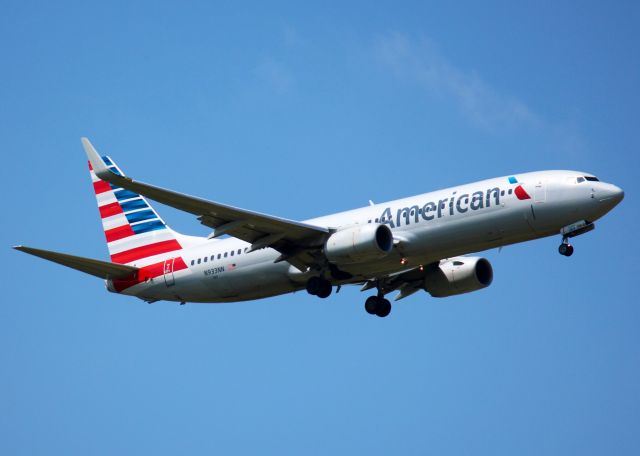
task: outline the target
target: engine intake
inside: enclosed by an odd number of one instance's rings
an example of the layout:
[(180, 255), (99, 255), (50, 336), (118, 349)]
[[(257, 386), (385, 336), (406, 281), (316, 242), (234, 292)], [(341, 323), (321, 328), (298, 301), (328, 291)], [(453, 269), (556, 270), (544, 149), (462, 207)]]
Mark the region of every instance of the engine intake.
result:
[(434, 297), (446, 297), (471, 292), (488, 287), (492, 283), (493, 277), (493, 272), (491, 264), (487, 259), (479, 257), (458, 257), (440, 261), (440, 265), (435, 265), (427, 271), (424, 281), (424, 289)]
[(393, 245), (393, 236), (389, 227), (384, 224), (367, 224), (365, 225), (358, 225), (340, 230), (332, 234), (326, 242), (324, 247), (325, 255), (329, 261), (338, 264), (352, 264), (365, 262), (382, 258), (391, 252)]

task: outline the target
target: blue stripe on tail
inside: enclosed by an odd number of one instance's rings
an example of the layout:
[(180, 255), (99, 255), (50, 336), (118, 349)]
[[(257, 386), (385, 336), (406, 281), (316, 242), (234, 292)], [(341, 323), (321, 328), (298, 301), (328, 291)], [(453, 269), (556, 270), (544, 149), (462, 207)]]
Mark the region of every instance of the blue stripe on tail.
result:
[(146, 220), (157, 218), (156, 214), (151, 210), (142, 210), (142, 211), (126, 214), (125, 215), (129, 223), (133, 223)]
[(153, 220), (153, 221), (141, 223), (136, 225), (132, 225), (131, 227), (135, 234), (139, 234), (157, 230), (165, 229), (167, 227), (159, 220)]
[(139, 196), (138, 194), (129, 190), (123, 189), (114, 192), (115, 196), (118, 201), (126, 200), (127, 199), (138, 198)]
[(136, 199), (120, 203), (121, 209), (122, 207), (123, 212), (127, 212), (132, 211), (137, 209), (148, 208), (150, 207), (140, 198), (139, 198), (137, 199)]

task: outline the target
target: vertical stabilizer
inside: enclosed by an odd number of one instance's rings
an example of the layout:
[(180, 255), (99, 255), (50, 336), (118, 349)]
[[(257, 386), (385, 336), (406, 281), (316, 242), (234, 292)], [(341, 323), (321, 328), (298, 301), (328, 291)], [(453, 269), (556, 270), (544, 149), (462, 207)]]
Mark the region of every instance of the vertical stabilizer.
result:
[[(90, 172), (111, 260), (113, 263), (128, 264), (139, 262), (148, 263), (147, 259), (181, 249), (182, 247), (174, 231), (167, 227), (156, 211), (150, 205), (145, 198), (134, 192), (113, 185), (98, 178), (89, 162)], [(122, 172), (108, 156), (102, 156), (104, 162), (113, 173), (122, 176)]]

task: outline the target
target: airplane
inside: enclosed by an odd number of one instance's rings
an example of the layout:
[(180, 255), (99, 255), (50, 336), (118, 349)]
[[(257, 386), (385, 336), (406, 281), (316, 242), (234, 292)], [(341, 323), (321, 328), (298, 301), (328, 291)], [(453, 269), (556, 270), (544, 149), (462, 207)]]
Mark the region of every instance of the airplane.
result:
[[(568, 239), (594, 230), (594, 223), (622, 201), (625, 193), (619, 187), (601, 181), (590, 173), (557, 170), (533, 172), (494, 178), (410, 197), (333, 214), (301, 222), (264, 214), (198, 198), (138, 181), (126, 176), (110, 157), (100, 155), (87, 138), (82, 138), (111, 261), (104, 261), (23, 246), (16, 249), (104, 279), (108, 291), (137, 297), (149, 303), (163, 300), (184, 303), (221, 303), (254, 300), (303, 290), (322, 299), (345, 285), (361, 285), (361, 291), (376, 290), (365, 300), (366, 313), (385, 318), (392, 310), (386, 295), (397, 291), (396, 301), (422, 290), (434, 297), (446, 297), (487, 288), (493, 282), (493, 269), (487, 258), (465, 255), (554, 235), (561, 235), (559, 254), (570, 257), (574, 250)], [(149, 204), (147, 198), (195, 215), (202, 224), (214, 230), (208, 237), (187, 236), (172, 230)]]

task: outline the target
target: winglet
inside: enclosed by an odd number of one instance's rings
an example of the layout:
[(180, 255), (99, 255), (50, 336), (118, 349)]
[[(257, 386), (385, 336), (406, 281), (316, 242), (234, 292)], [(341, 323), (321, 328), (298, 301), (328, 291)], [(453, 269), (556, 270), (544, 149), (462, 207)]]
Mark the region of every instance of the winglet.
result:
[(103, 159), (100, 156), (91, 143), (86, 137), (82, 137), (81, 141), (90, 163), (95, 173), (99, 178), (107, 180), (107, 179), (111, 173)]

